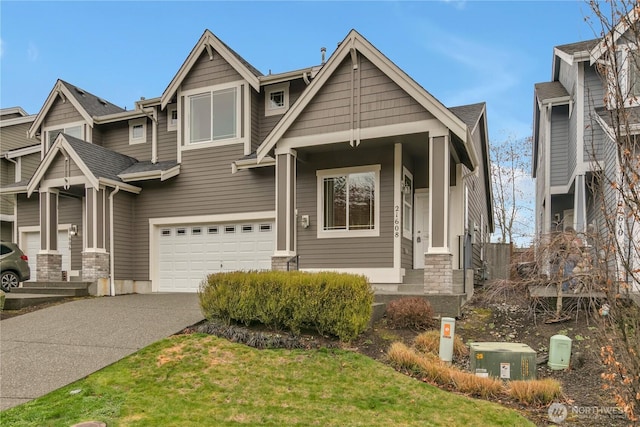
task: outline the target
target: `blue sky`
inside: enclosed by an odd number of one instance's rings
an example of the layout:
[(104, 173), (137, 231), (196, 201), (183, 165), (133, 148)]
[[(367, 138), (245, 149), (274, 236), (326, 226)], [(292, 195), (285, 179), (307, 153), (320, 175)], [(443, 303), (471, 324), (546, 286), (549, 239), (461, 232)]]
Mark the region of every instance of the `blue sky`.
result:
[(594, 38), (593, 31), (583, 18), (590, 10), (584, 1), (488, 2), (482, 1), (376, 2), (151, 2), (16, 2), (3, 0), (0, 5), (0, 36), (1, 42), (0, 107), (22, 106), (30, 115), (38, 112), (56, 80), (60, 78), (123, 107), (132, 108), (136, 99), (160, 96), (204, 30), (208, 28), (263, 73), (287, 71), (319, 64), (321, 47), (326, 46), (330, 55), (351, 28), (355, 28), (400, 67), (447, 106), (487, 101), (490, 138), (504, 139), (506, 135), (526, 136), (531, 133), (533, 83), (550, 80), (552, 46)]

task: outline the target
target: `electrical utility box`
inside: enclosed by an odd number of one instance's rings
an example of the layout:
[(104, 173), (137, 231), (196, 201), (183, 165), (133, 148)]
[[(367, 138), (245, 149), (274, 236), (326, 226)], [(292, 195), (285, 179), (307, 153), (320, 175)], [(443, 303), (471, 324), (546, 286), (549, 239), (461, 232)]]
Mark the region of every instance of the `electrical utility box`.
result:
[(470, 368), (471, 372), (479, 376), (489, 377), (489, 376), (505, 380), (531, 380), (536, 378), (536, 353), (532, 348), (525, 344), (520, 343), (498, 342), (479, 342), (470, 344)]

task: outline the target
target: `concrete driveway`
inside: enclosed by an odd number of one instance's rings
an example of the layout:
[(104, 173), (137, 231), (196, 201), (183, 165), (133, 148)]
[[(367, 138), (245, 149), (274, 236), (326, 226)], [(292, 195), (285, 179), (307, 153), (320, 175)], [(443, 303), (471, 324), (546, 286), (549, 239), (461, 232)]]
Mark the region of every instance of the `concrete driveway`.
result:
[(112, 297), (103, 297), (73, 301), (0, 321), (0, 410), (4, 410), (41, 396), (86, 376), (156, 341), (171, 335), (203, 319), (199, 306), (197, 294), (134, 294)]

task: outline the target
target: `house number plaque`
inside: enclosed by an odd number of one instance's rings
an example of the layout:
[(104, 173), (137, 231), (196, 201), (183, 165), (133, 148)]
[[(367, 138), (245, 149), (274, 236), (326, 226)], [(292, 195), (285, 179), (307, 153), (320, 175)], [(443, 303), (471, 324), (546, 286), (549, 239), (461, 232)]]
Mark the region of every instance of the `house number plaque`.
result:
[(399, 239), (400, 235), (400, 206), (396, 205), (394, 208), (394, 213), (395, 211), (394, 218), (394, 237)]

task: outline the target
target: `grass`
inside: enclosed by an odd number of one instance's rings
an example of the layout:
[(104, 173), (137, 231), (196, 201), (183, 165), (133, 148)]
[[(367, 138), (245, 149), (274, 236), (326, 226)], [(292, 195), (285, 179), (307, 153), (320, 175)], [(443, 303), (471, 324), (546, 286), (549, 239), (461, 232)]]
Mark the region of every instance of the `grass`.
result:
[(452, 425), (491, 426), (533, 425), (516, 412), (495, 404), (448, 393), (399, 373), (389, 367), (357, 353), (343, 350), (259, 350), (207, 335), (193, 334), (170, 337), (155, 344), (82, 380), (30, 402), (0, 413), (0, 424), (4, 426), (67, 426), (84, 421), (99, 420), (110, 426), (199, 426), (206, 425), (343, 426), (448, 426)]

